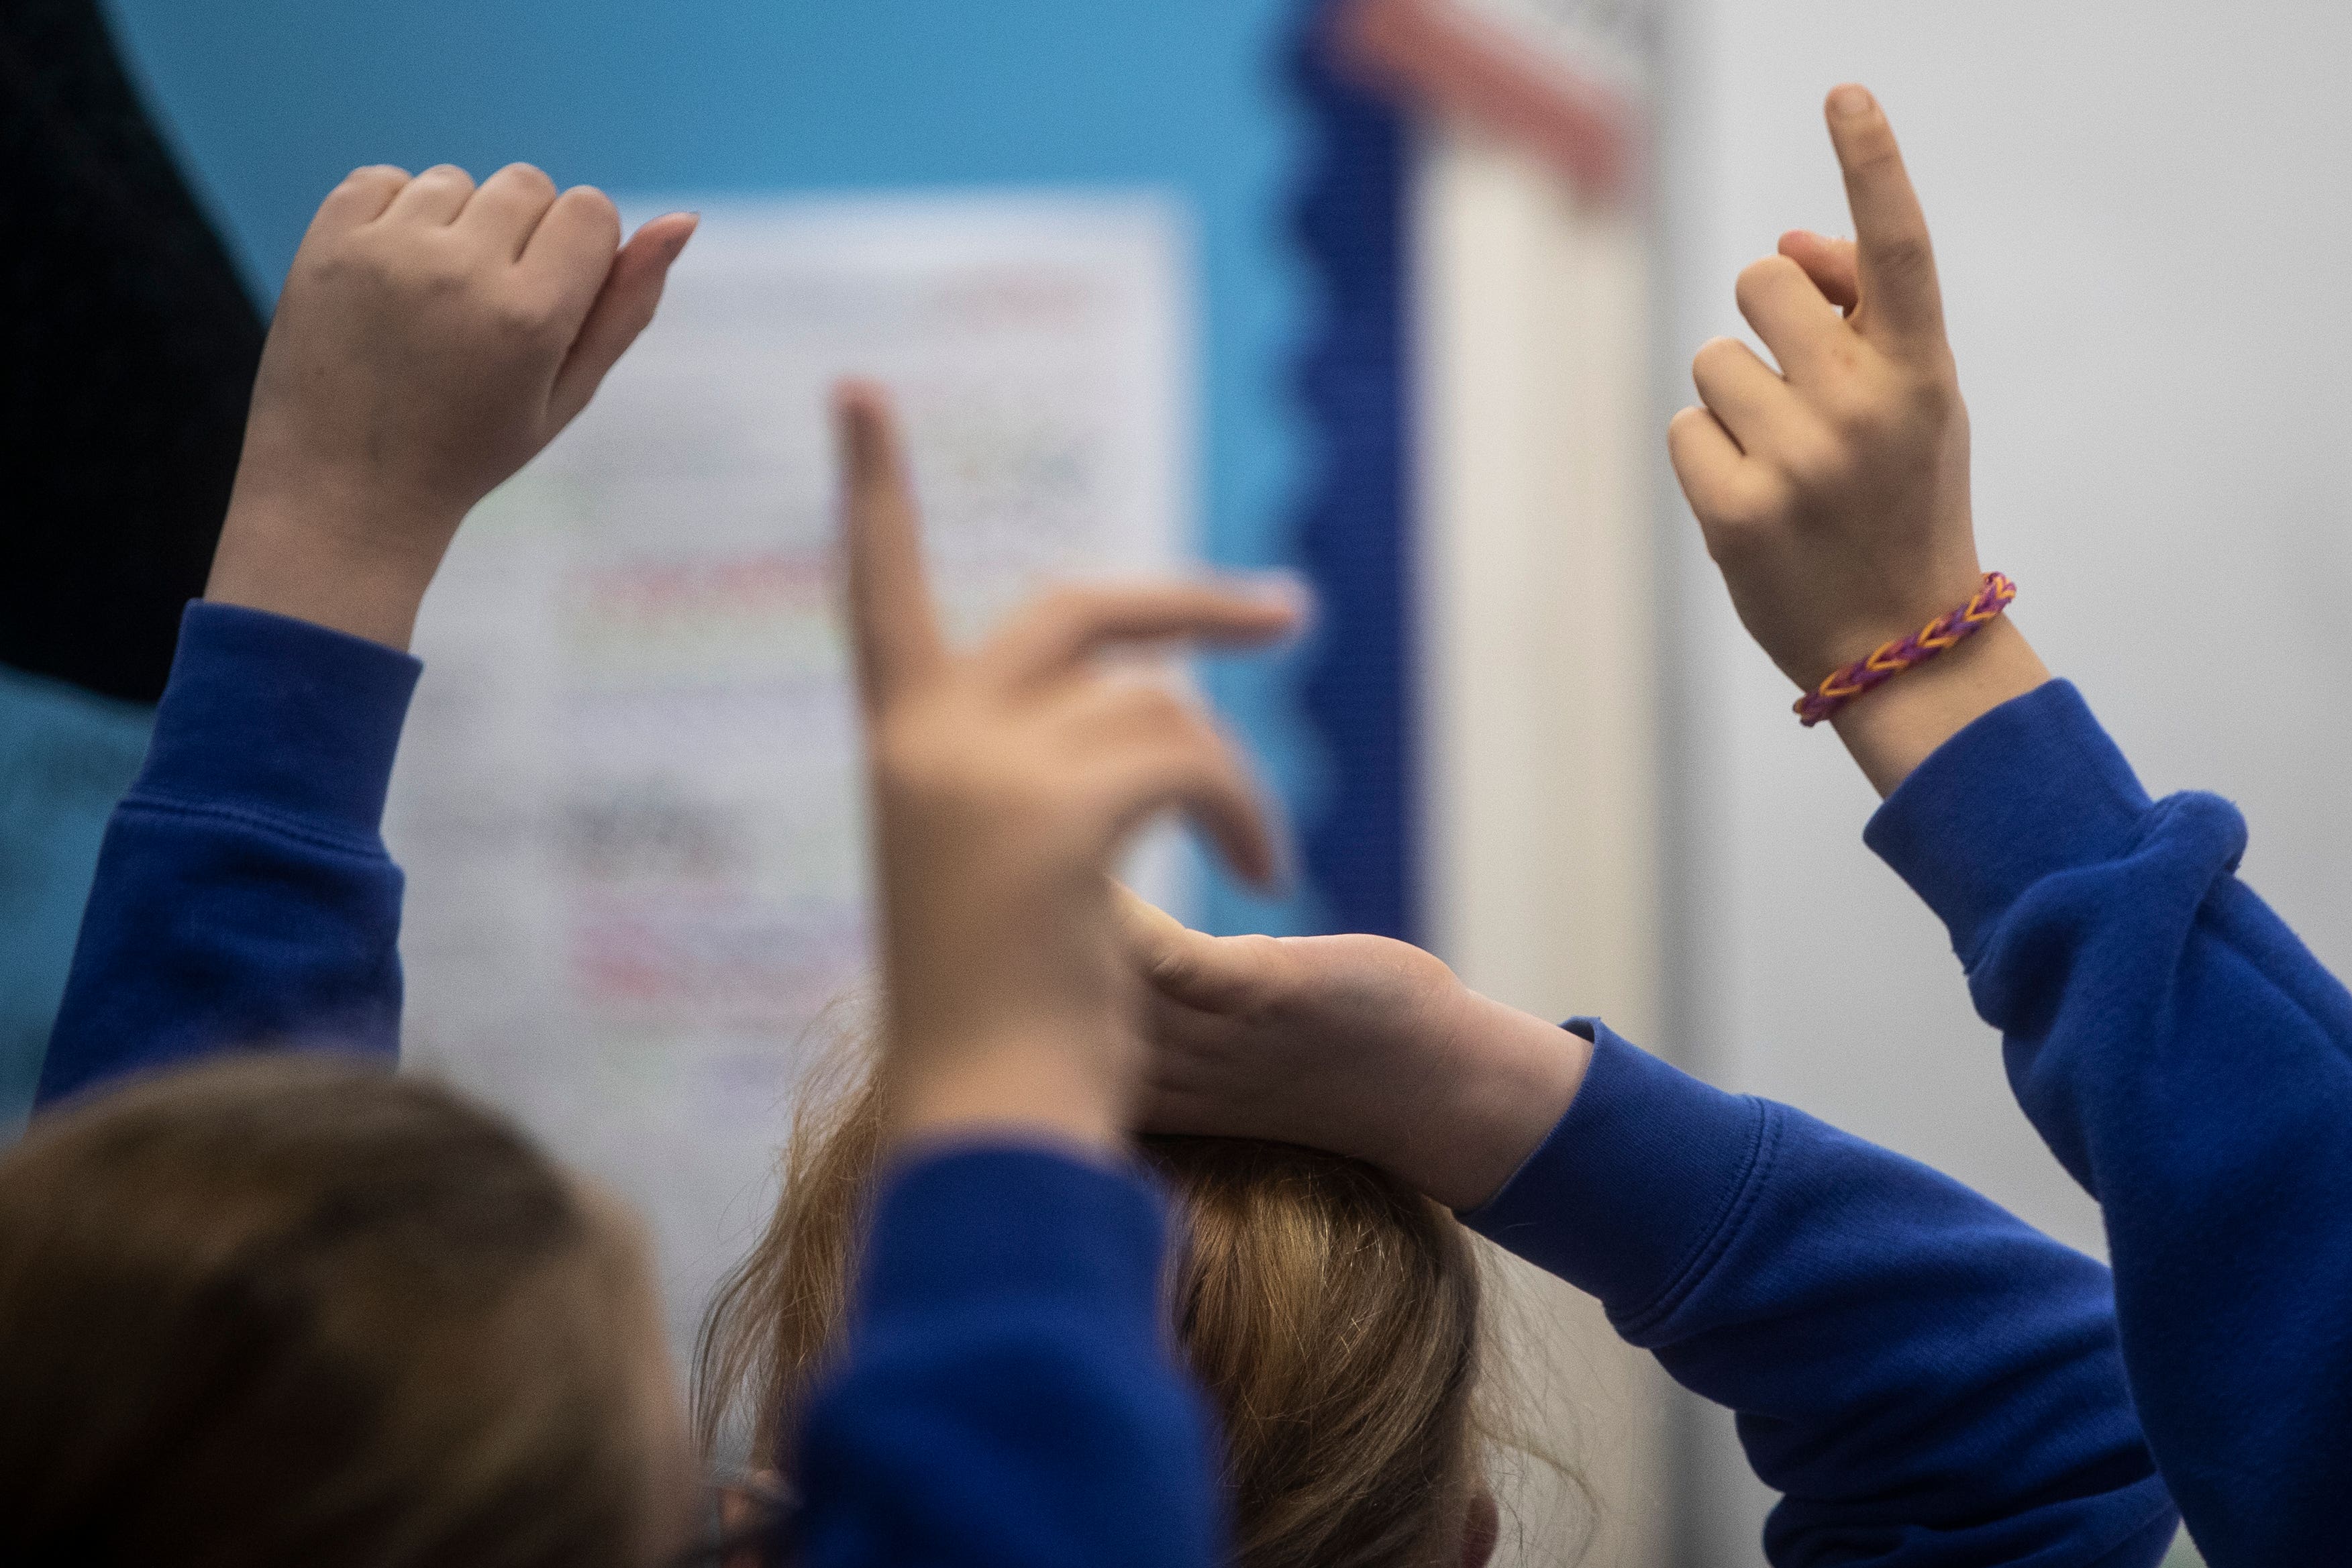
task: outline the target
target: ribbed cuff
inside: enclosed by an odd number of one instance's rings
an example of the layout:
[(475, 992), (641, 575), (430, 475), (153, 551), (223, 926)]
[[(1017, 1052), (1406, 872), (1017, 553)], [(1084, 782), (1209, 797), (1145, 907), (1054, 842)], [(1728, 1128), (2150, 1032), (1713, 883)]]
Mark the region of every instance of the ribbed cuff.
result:
[(253, 812), (372, 841), (378, 834), (400, 733), (422, 664), (412, 656), (371, 641), (272, 612), (198, 601), (186, 607), (169, 684), (159, 706), (146, 761), (129, 800)]
[(1162, 1200), (1144, 1178), (1035, 1148), (971, 1147), (921, 1157), (889, 1178), (879, 1200), (859, 1291), (868, 1320), (881, 1322), (901, 1309), (927, 1312), (1005, 1298), (1057, 1299), (1127, 1320), (1146, 1332), (1157, 1332), (1161, 1264), (1169, 1228)]
[(1864, 840), (1944, 921), (1962, 962), (1972, 968), (1984, 943), (2011, 904), (2035, 883), (2060, 871), (2114, 859), (2133, 845), (2151, 808), (2150, 799), (2071, 682), (2054, 680), (1980, 716), (1929, 756), (1883, 804), (1865, 828)]
[(1555, 1129), (1492, 1200), (1460, 1217), (1465, 1224), (1528, 1261), (1600, 1298), (1620, 1329), (1671, 1304), (1721, 1251), (1736, 1227), (1768, 1136), (1770, 1109), (1764, 1103), (1717, 1090), (1629, 1044), (1596, 1020), (1576, 1019), (1566, 1027), (1594, 1040), (1593, 1057), (1576, 1098)]

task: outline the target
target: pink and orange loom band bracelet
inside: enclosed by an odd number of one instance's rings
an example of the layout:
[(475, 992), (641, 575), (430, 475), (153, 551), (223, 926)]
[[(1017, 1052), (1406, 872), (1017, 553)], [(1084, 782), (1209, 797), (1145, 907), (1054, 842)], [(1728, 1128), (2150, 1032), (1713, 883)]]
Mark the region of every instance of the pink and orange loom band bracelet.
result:
[(1987, 572), (1976, 594), (1966, 604), (1937, 618), (1916, 633), (1886, 643), (1865, 658), (1838, 668), (1795, 702), (1792, 709), (1806, 727), (1812, 727), (1874, 687), (1955, 646), (2001, 615), (2017, 596), (2016, 583), (2000, 572)]

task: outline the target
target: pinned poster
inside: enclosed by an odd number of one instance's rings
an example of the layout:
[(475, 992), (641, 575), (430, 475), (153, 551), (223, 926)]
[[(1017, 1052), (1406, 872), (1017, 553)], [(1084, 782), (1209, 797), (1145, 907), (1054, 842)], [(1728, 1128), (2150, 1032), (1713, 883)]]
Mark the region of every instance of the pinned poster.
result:
[[(835, 591), (835, 502), (827, 392), (845, 373), (887, 382), (906, 419), (940, 596), (955, 633), (968, 638), (1045, 580), (1179, 570), (1190, 539), (1191, 287), (1181, 214), (1154, 198), (1115, 196), (787, 201), (708, 205), (654, 323), (565, 436), (467, 522), (425, 607), (415, 646), (426, 664), (394, 785), (386, 836), (408, 873), (406, 1059), (488, 1097), (653, 1216), (677, 1345), (687, 1344), (710, 1288), (763, 1219), (794, 1074), (868, 972), (865, 844), (850, 676)], [(1166, 853), (1143, 872), (1161, 897), (1177, 894)]]

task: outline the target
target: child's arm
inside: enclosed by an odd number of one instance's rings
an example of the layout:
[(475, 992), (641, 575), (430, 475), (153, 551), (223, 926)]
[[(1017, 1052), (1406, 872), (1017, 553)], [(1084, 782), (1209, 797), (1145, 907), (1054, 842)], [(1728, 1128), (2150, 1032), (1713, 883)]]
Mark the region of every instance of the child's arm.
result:
[[(1947, 921), (1981, 1015), (2003, 1030), (2009, 1074), (2024, 1109), (2070, 1172), (2103, 1203), (2126, 1360), (2148, 1439), (2201, 1549), (2218, 1565), (2324, 1561), (2340, 1555), (2352, 1519), (2339, 1480), (2352, 1467), (2352, 1339), (2342, 1331), (2352, 1266), (2352, 998), (2233, 873), (2246, 841), (2242, 821), (2225, 801), (2193, 794), (2152, 803), (2070, 685), (2050, 683), (2018, 633), (2003, 625), (1854, 703), (1839, 716), (1841, 735), (1887, 800), (1867, 838)], [(1748, 626), (1800, 681), (1851, 653), (1885, 623), (1862, 614), (1874, 593), (1916, 610), (1952, 598), (1972, 559), (1961, 404), (1938, 323), (1927, 232), (1883, 114), (1840, 90), (1829, 118), (1853, 203), (1858, 246), (1790, 235), (1779, 259), (1743, 275), (1741, 303), (1787, 376), (1753, 365), (1736, 382), (1700, 370), (1709, 412), (1679, 417), (1675, 454), (1686, 489)], [(1857, 306), (1840, 322), (1830, 301)]]
[(927, 593), (914, 505), (889, 416), (874, 392), (853, 389), (842, 401), (852, 612), (869, 760), (886, 1003), (879, 1069), (898, 1168), (879, 1204), (838, 1375), (813, 1403), (802, 1441), (803, 1560), (824, 1568), (888, 1563), (1208, 1566), (1224, 1552), (1208, 1420), (1167, 1347), (1160, 1286), (1167, 1225), (1154, 1191), (1122, 1159), (1144, 1055), (1137, 1018), (1142, 998), (1118, 936), (1108, 868), (1146, 818), (1180, 807), (1202, 821), (1244, 875), (1270, 874), (1271, 844), (1255, 794), (1231, 748), (1199, 713), (1162, 691), (1104, 674), (1099, 654), (1176, 639), (1258, 643), (1287, 630), (1296, 612), (1286, 601), (1186, 586), (1055, 594), (969, 655), (945, 647)]
[(1130, 903), (1130, 950), (1156, 989), (1147, 1124), (1168, 1131), (1265, 1137), (1332, 1149), (1379, 1164), (1460, 1210), (1471, 1227), (1601, 1299), (1616, 1329), (1696, 1393), (1734, 1409), (1756, 1473), (1784, 1495), (1767, 1532), (1772, 1563), (1898, 1565), (2147, 1564), (2162, 1557), (2177, 1522), (2136, 1424), (2118, 1354), (2108, 1273), (1933, 1171), (1771, 1103), (1727, 1094), (1685, 1076), (1587, 1021), (1565, 1030), (1474, 995), (1429, 955), (1378, 937), (1209, 938)]
[(395, 948), (402, 881), (377, 832), (394, 750), (418, 664), (404, 652), (421, 597), (462, 517), (566, 424), (650, 316), (692, 219), (658, 219), (621, 246), (617, 214), (602, 194), (583, 188), (560, 195), (538, 171), (515, 165), (477, 187), (458, 170), (359, 170), (323, 204), (290, 272), (257, 382), (247, 444), (205, 601), (191, 605), (142, 774), (111, 819), (39, 1091), (44, 1103), (113, 1077), (225, 1049), (320, 1041), (391, 1056), (397, 1049), (401, 981)]

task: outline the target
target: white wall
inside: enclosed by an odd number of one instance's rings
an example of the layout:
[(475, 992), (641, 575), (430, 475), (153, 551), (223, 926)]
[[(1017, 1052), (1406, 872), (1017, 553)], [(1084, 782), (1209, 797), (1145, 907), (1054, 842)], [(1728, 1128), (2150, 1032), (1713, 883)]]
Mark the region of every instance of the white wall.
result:
[[(1654, 1038), (1661, 1010), (1655, 631), (1648, 413), (1640, 395), (1649, 352), (1648, 238), (1638, 214), (1578, 199), (1549, 164), (1465, 126), (1433, 126), (1421, 146), (1413, 191), (1421, 445), (1419, 578), (1428, 912), (1433, 945), (1475, 989), (1550, 1018), (1599, 1013), (1635, 1038)], [(1579, 1568), (1653, 1568), (1668, 1552), (1666, 1381), (1649, 1356), (1618, 1342), (1597, 1303), (1494, 1252), (1506, 1356), (1518, 1364), (1521, 1432), (1570, 1467), (1580, 1489), (1565, 1498), (1541, 1465), (1502, 1481), (1515, 1521), (1502, 1563), (1575, 1562)]]
[[(1687, 354), (1709, 335), (1738, 330), (1731, 280), (1788, 226), (1848, 229), (1818, 110), (1825, 89), (1850, 78), (1874, 86), (1892, 113), (1935, 228), (1960, 371), (1975, 422), (1977, 517), (1984, 561), (2020, 580), (2018, 620), (2055, 670), (2077, 681), (2155, 790), (2210, 787), (2237, 799), (2254, 828), (2245, 873), (2340, 973), (2352, 967), (2352, 10), (2338, 0), (2273, 0), (2259, 6), (2119, 0), (1685, 0), (1672, 22), (1664, 182), (1674, 401), (1687, 401)], [(2007, 1095), (1994, 1036), (1974, 1021), (1940, 928), (1858, 841), (1874, 798), (1827, 731), (1802, 732), (1787, 712), (1791, 690), (1745, 641), (1677, 499), (1671, 622), (1688, 664), (1671, 763), (1681, 781), (1676, 841), (1685, 846), (1669, 989), (1680, 995), (1673, 1044), (1723, 1082), (1784, 1099), (1949, 1170), (2073, 1243), (2097, 1247), (2097, 1214), (2048, 1158)], [(1694, 1563), (1754, 1563), (1759, 1506), (1718, 1434), (1704, 1446), (1705, 1524), (1685, 1557)]]

